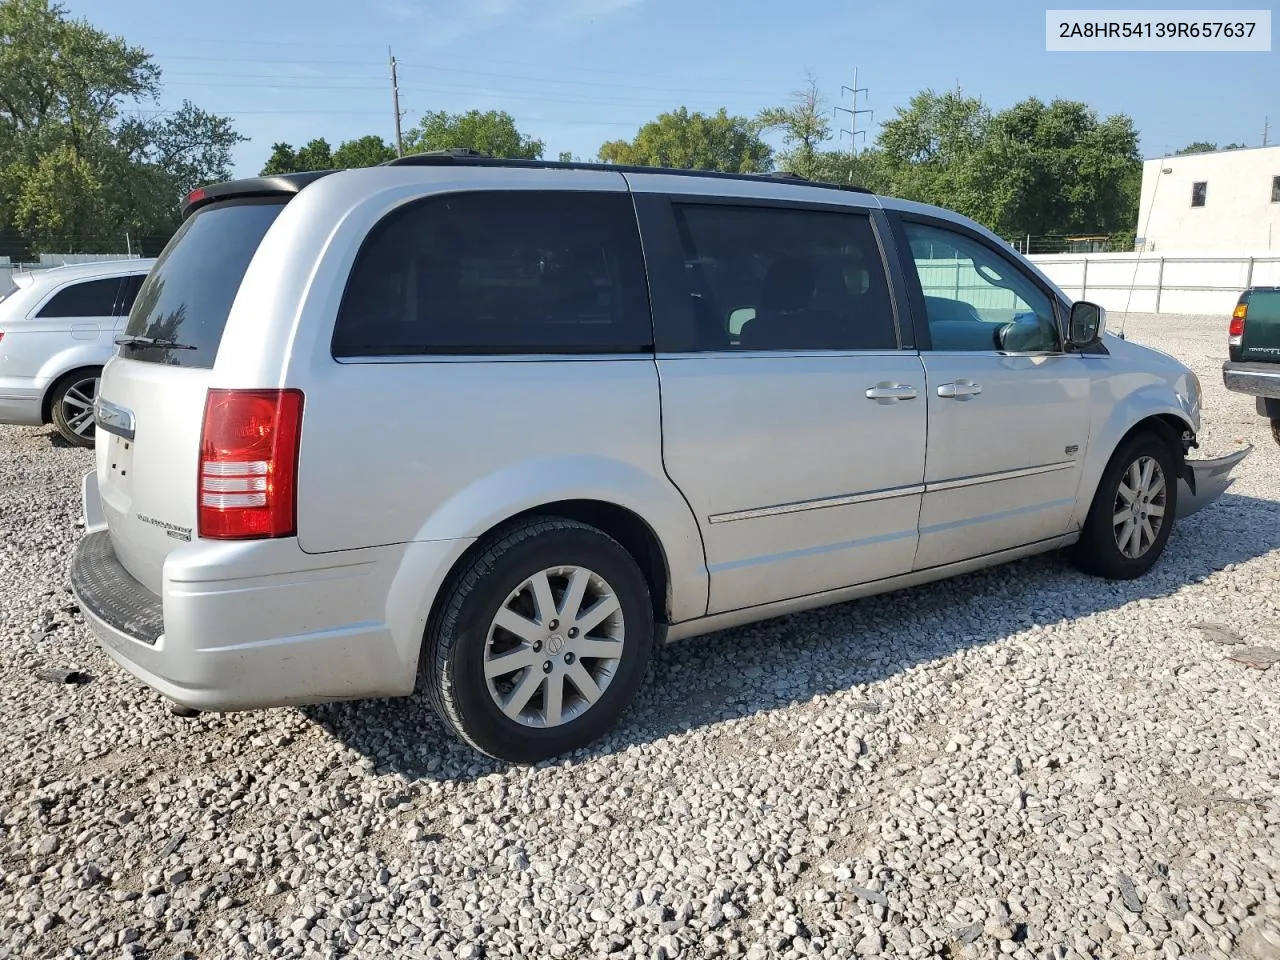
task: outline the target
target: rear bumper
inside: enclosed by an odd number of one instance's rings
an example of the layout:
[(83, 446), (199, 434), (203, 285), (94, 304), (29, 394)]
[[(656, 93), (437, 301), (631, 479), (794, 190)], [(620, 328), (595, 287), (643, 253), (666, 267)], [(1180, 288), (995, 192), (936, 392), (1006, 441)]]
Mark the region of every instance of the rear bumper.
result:
[(1223, 377), (1226, 388), (1232, 391), (1259, 397), (1280, 398), (1280, 364), (1235, 362), (1229, 360), (1223, 364)]
[(1185, 472), (1179, 482), (1177, 505), (1177, 517), (1183, 518), (1194, 514), (1219, 498), (1234, 481), (1231, 472), (1254, 449), (1252, 445), (1223, 457), (1205, 460), (1187, 460)]
[[(166, 584), (164, 597), (149, 592), (118, 562), (106, 530), (88, 534), (76, 549), (71, 572), (72, 589), (89, 626), (106, 652), (129, 672), (170, 699), (201, 711), (225, 711), (368, 697), (403, 695), (412, 691), (412, 672), (400, 659), (386, 625), (377, 621), (321, 627), (314, 619), (324, 591), (344, 591), (331, 577), (310, 578), (298, 571), (288, 582), (276, 577), (260, 583)], [(294, 632), (309, 623), (312, 629)]]
[(71, 586), (88, 625), (105, 651), (126, 670), (173, 701), (202, 711), (227, 711), (412, 693), (423, 629), (436, 578), (428, 573), (439, 567), (441, 580), (461, 542), (449, 541), (322, 555), (304, 554), (294, 540), (223, 542), (197, 541), (175, 550), (165, 561), (162, 593), (157, 596), (136, 580), (117, 558), (99, 509), (94, 474), (87, 475), (84, 487), (87, 534), (77, 547), (71, 566)]

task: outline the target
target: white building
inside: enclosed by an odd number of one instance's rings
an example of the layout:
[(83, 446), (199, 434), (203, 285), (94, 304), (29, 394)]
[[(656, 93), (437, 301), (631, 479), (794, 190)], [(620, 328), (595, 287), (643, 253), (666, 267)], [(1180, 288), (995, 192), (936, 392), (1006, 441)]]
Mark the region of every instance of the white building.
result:
[(1136, 249), (1161, 253), (1205, 252), (1262, 253), (1280, 250), (1280, 146), (1236, 149), (1155, 159), (1144, 161)]

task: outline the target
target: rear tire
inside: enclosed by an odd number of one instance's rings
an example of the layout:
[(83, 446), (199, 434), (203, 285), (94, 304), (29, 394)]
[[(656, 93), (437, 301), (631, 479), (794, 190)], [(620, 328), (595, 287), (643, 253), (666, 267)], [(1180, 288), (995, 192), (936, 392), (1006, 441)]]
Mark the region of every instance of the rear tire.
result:
[(1161, 556), (1173, 528), (1177, 506), (1177, 462), (1168, 443), (1154, 432), (1145, 431), (1130, 438), (1117, 450), (1102, 477), (1080, 538), (1073, 551), (1073, 561), (1083, 572), (1113, 580), (1134, 579), (1146, 573)]
[(492, 757), (518, 763), (534, 763), (589, 744), (612, 728), (639, 688), (654, 645), (654, 618), (648, 583), (634, 559), (621, 545), (600, 530), (575, 521), (548, 517), (531, 519), (501, 533), (450, 581), (424, 638), (420, 675), (431, 703), (458, 738)]
[(1270, 421), (1273, 438), (1278, 445), (1280, 445), (1280, 418), (1274, 418)]
[(93, 447), (95, 440), (93, 405), (96, 398), (101, 374), (101, 370), (81, 370), (68, 375), (56, 384), (51, 395), (51, 420), (59, 435), (71, 445), (86, 448)]

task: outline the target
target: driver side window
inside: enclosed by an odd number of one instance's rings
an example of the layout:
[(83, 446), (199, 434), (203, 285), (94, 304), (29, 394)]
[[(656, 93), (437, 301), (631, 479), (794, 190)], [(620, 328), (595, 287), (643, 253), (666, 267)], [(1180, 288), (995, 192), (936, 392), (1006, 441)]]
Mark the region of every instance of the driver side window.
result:
[(904, 226), (924, 298), (933, 351), (1057, 352), (1061, 348), (1052, 301), (1010, 262), (980, 243), (960, 233), (935, 226), (906, 222)]

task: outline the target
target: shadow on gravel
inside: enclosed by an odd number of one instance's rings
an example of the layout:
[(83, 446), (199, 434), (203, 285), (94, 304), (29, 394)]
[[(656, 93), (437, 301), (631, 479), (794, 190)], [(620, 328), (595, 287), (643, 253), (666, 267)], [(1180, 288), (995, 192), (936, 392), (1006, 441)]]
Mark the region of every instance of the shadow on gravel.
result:
[[(636, 701), (610, 736), (571, 756), (574, 761), (588, 760), (724, 720), (749, 716), (822, 695), (872, 683), (916, 665), (946, 657), (958, 650), (993, 643), (1032, 626), (1082, 618), (1138, 601), (1168, 596), (1225, 568), (1280, 550), (1280, 512), (1275, 501), (1226, 493), (1215, 505), (1179, 524), (1160, 563), (1142, 579), (1115, 583), (1077, 573), (1062, 554), (1049, 554), (944, 581), (708, 635), (659, 650)], [(451, 738), (422, 695), (389, 700), (348, 702), (301, 709), (342, 743), (372, 761), (377, 773), (438, 780), (473, 779), (505, 768)]]

